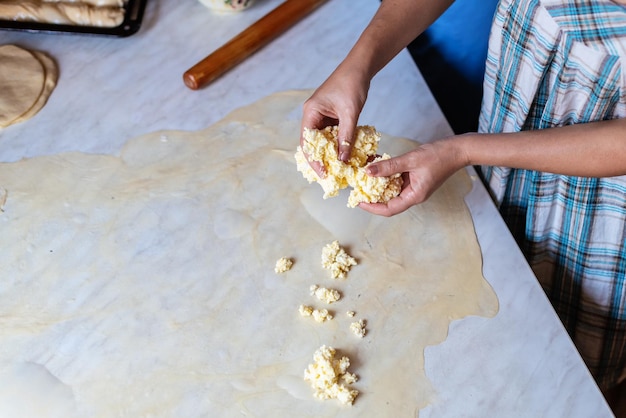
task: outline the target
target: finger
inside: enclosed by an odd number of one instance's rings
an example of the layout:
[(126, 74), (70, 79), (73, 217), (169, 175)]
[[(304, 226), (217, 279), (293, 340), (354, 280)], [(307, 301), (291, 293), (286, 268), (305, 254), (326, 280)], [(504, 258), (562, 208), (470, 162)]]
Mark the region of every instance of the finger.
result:
[(356, 127), (356, 121), (349, 118), (340, 119), (338, 130), (338, 156), (340, 161), (347, 162), (350, 158), (353, 145), (354, 141), (354, 134)]
[[(320, 178), (326, 177), (326, 172), (325, 168), (323, 164), (317, 161), (310, 159), (308, 154), (304, 151), (305, 147), (304, 146), (305, 142), (304, 135), (304, 131), (305, 127), (313, 129), (313, 126), (319, 126), (317, 125), (310, 125), (307, 120), (303, 119), (301, 125), (300, 144), (303, 151), (304, 156), (309, 165), (316, 173)], [(320, 117), (309, 118), (309, 120), (317, 121), (316, 124), (323, 123), (324, 117), (320, 115)]]
[(367, 203), (363, 202), (359, 204), (360, 208), (370, 213), (381, 216), (390, 217), (403, 212), (410, 208), (413, 204), (401, 195), (396, 197), (385, 203)]
[(308, 155), (305, 154), (305, 157), (310, 166), (316, 173), (320, 178), (325, 178), (327, 173), (323, 164), (317, 161), (311, 160), (309, 160)]
[(326, 171), (324, 166), (321, 162), (310, 159), (308, 154), (303, 150), (305, 149), (304, 145), (305, 141), (303, 133), (305, 129), (303, 128), (300, 138), (300, 142), (302, 151), (305, 158), (309, 165), (321, 179), (326, 177)]
[(338, 123), (338, 118), (332, 107), (327, 105), (324, 100), (317, 99), (315, 94), (303, 103), (303, 113), (301, 123), (301, 132), (305, 127), (313, 129), (322, 129), (328, 126), (337, 125)]

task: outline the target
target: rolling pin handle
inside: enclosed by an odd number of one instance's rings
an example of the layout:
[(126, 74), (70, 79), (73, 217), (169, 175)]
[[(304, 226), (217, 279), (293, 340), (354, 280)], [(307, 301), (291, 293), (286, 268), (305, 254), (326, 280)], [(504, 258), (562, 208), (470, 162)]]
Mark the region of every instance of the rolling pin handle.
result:
[(186, 71), (183, 75), (183, 80), (185, 85), (191, 89), (194, 90), (198, 90), (199, 86), (200, 88), (198, 81), (197, 81), (195, 76), (192, 72), (188, 71)]

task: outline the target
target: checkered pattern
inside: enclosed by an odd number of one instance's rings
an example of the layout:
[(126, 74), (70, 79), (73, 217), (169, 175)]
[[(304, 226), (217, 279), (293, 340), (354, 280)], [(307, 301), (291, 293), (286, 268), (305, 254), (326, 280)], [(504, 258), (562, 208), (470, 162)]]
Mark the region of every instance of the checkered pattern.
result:
[[(626, 176), (607, 178), (583, 178), (499, 167), (482, 167), (484, 177), (505, 219), (568, 331), (600, 386), (607, 389), (626, 377)], [(621, 64), (626, 58), (626, 8), (608, 0), (501, 0), (494, 19), (486, 67), (483, 104), (479, 124), (480, 132), (511, 132), (626, 117), (626, 68)]]

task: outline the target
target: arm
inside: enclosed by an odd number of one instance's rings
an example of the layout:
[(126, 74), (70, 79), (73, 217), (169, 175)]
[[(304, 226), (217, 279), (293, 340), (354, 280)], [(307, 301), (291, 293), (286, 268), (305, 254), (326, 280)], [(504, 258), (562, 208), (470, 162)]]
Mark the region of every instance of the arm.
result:
[[(377, 12), (347, 56), (330, 76), (304, 104), (301, 131), (306, 127), (319, 129), (329, 125), (339, 124), (339, 155), (341, 160), (345, 161), (349, 158), (353, 140), (353, 136), (359, 115), (365, 103), (371, 79), (396, 55), (432, 23), (454, 0), (383, 0)], [(313, 167), (318, 171), (320, 167)]]
[(521, 132), (517, 133), (467, 136), (460, 144), (463, 148), (468, 164), (477, 165), (494, 165), (548, 172), (573, 176), (592, 177), (608, 177), (626, 174), (626, 118), (606, 121), (572, 125), (556, 128)]
[(466, 134), (452, 137), (420, 146), (415, 150), (401, 156), (369, 165), (367, 170), (369, 175), (388, 176), (395, 173), (404, 173), (405, 185), (400, 195), (385, 204), (361, 204), (360, 207), (369, 212), (385, 216), (390, 216), (401, 212), (416, 204), (423, 202), (449, 177), (458, 170), (469, 165), (481, 165), (502, 166), (575, 176), (592, 177), (605, 177), (626, 175), (626, 118), (606, 121), (580, 124), (548, 129), (497, 134)]

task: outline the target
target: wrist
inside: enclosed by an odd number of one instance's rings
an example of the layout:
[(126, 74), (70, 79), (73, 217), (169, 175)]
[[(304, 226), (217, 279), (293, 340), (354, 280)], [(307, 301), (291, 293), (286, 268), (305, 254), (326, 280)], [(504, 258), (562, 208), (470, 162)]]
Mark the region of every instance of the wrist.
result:
[(470, 151), (471, 149), (471, 144), (472, 139), (475, 134), (464, 134), (460, 135), (456, 135), (436, 142), (443, 148), (441, 154), (452, 160), (452, 166), (456, 169), (460, 169), (469, 165), (473, 164)]
[(373, 62), (373, 58), (366, 52), (361, 54), (359, 51), (353, 50), (348, 55), (338, 66), (335, 71), (343, 73), (348, 74), (352, 81), (359, 83), (359, 84), (368, 86), (378, 70), (378, 67)]

